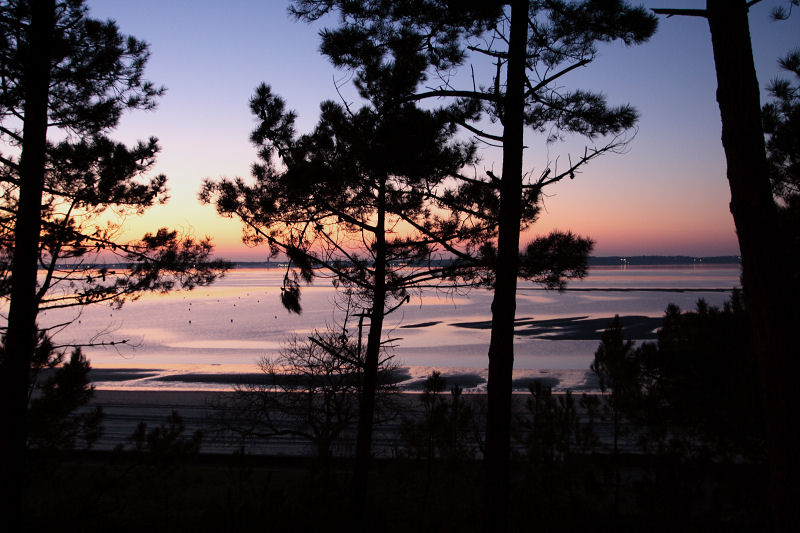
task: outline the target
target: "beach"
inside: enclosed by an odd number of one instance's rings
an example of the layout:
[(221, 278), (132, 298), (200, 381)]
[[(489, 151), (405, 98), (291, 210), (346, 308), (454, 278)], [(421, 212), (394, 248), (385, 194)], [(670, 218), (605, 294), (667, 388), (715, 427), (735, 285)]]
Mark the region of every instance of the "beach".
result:
[[(188, 438), (197, 430), (202, 431), (203, 437), (200, 449), (201, 454), (229, 455), (242, 450), (242, 443), (228, 434), (220, 434), (215, 420), (222, 412), (219, 406), (236, 393), (229, 391), (180, 391), (98, 390), (85, 410), (99, 406), (103, 408), (103, 434), (93, 448), (99, 451), (113, 451), (117, 446), (130, 447), (129, 437), (143, 421), (149, 429), (166, 424), (173, 411), (179, 414), (185, 426), (183, 436)], [(378, 458), (393, 458), (404, 444), (401, 434), (401, 426), (405, 420), (420, 420), (423, 415), (419, 392), (393, 394), (392, 399), (396, 415), (375, 425), (373, 441), (373, 455)], [(313, 457), (316, 451), (308, 440), (294, 436), (280, 436), (246, 441), (245, 454), (260, 456)], [(355, 436), (353, 427), (344, 432), (333, 448), (334, 456), (350, 457)], [(600, 448), (610, 448), (613, 437), (611, 421), (594, 420), (594, 430), (600, 440)], [(477, 393), (464, 396), (464, 400), (471, 404), (480, 425), (486, 399), (486, 394)], [(529, 393), (517, 392), (514, 396), (515, 413), (523, 416)], [(641, 453), (632, 434), (620, 442), (620, 449), (627, 453)], [(444, 397), (449, 399), (449, 393), (444, 391)]]

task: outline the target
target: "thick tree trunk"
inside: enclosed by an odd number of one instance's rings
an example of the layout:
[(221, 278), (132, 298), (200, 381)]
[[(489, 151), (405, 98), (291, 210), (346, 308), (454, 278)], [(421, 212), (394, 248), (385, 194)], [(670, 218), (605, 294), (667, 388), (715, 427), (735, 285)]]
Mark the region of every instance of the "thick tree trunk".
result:
[(770, 475), (771, 528), (775, 531), (798, 531), (798, 503), (800, 499), (800, 471), (798, 467), (798, 395), (792, 386), (799, 370), (796, 339), (797, 315), (788, 295), (789, 272), (781, 259), (781, 234), (769, 180), (761, 120), (760, 94), (753, 61), (745, 0), (707, 0), (707, 14), (712, 40), (718, 84), (717, 96), (722, 120), (722, 139), (727, 161), (727, 174), (731, 191), (731, 209), (736, 227), (742, 259), (742, 278), (746, 305), (753, 324), (759, 364), (768, 443)]
[(487, 527), (493, 531), (505, 531), (508, 527), (509, 503), (509, 476), (512, 384), (514, 331), (517, 281), (519, 266), (519, 240), (521, 213), (524, 112), (524, 91), (527, 42), (528, 0), (515, 0), (512, 4), (506, 96), (503, 106), (503, 164), (498, 231), (498, 251), (495, 269), (496, 279), (492, 309), (492, 325), (489, 351), (488, 402), (485, 463), (487, 472)]
[(364, 366), (356, 444), (356, 457), (354, 471), (351, 510), (359, 526), (365, 526), (363, 522), (366, 506), (369, 473), (371, 458), (371, 447), (381, 346), (382, 328), (384, 317), (386, 297), (386, 246), (384, 226), (385, 222), (385, 180), (378, 189), (378, 212), (375, 239), (374, 289)]
[(4, 411), (0, 455), (2, 467), (2, 482), (6, 490), (3, 500), (3, 521), (12, 531), (21, 529), (20, 513), (24, 487), (25, 468), (27, 403), (31, 360), (36, 343), (36, 319), (38, 308), (36, 293), (42, 194), (46, 152), (47, 115), (49, 94), (51, 48), (55, 11), (53, 0), (32, 1), (32, 14), (28, 40), (29, 46), (25, 60), (23, 138), (20, 165), (19, 203), (15, 227), (15, 242), (12, 263), (12, 282), (4, 358), (2, 362), (2, 407)]

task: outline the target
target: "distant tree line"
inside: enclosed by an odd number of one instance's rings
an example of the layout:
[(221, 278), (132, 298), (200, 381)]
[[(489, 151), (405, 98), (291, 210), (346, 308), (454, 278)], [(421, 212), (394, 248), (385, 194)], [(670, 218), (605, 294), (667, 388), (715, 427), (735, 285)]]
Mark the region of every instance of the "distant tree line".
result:
[[(587, 266), (611, 266), (623, 264), (623, 258), (626, 264), (631, 266), (644, 265), (686, 265), (709, 264), (740, 264), (741, 260), (740, 256), (689, 256), (679, 255), (675, 256), (653, 255), (629, 256), (591, 256), (587, 257)], [(283, 262), (279, 259), (267, 265), (262, 261), (236, 261), (231, 263), (231, 268), (263, 268), (267, 267), (278, 268), (285, 268), (287, 262)], [(440, 267), (452, 266), (455, 259), (431, 259), (430, 264)], [(406, 261), (398, 264), (398, 266), (404, 266), (409, 265)], [(123, 265), (107, 265), (111, 267), (120, 267)], [(415, 266), (411, 262), (410, 266)]]
[(589, 266), (617, 266), (623, 264), (632, 266), (653, 265), (691, 265), (714, 264), (740, 264), (741, 260), (740, 256), (707, 256), (703, 257), (691, 256), (681, 256), (642, 255), (640, 256), (592, 256), (588, 258), (588, 262)]

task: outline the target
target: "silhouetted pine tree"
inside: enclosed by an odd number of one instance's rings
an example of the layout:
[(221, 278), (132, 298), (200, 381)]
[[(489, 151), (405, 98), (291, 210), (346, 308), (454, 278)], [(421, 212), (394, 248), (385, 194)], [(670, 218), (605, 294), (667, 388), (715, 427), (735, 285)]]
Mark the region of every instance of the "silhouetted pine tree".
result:
[[(399, 103), (395, 96), (410, 90), (419, 81), (417, 63), (388, 65), (379, 80), (372, 80), (363, 90), (369, 104), (357, 110), (332, 102), (322, 103), (320, 121), (312, 133), (295, 136), (293, 112), (286, 111), (284, 101), (263, 84), (251, 100), (251, 108), (260, 121), (251, 138), (259, 148), (260, 162), (253, 167), (253, 184), (240, 179), (205, 182), (201, 198), (215, 204), (221, 215), (237, 217), (244, 223), (246, 243), (267, 243), (273, 254), (284, 253), (290, 261), (280, 299), (289, 311), (300, 313), (301, 283), (310, 283), (314, 277), (331, 277), (333, 284), (352, 294), (359, 308), (358, 349), (361, 381), (354, 485), (362, 500), (366, 492), (378, 372), (385, 343), (392, 341), (383, 338), (383, 318), (410, 300), (413, 292), (423, 285), (451, 289), (480, 282), (484, 274), (481, 248), (495, 230), (490, 218), (481, 213), (492, 210), (492, 203), (458, 211), (453, 201), (445, 201), (449, 180), (459, 180), (462, 169), (476, 160), (472, 143), (451, 141), (455, 128), (448, 112), (422, 110), (410, 102)], [(367, 329), (365, 351), (360, 348), (362, 326)]]
[[(1, 296), (10, 300), (4, 355), (0, 364), (3, 416), (1, 444), (2, 477), (11, 497), (2, 499), (5, 519), (16, 529), (23, 474), (29, 382), (32, 359), (38, 336), (36, 317), (41, 309), (84, 305), (100, 301), (121, 302), (143, 291), (165, 291), (176, 286), (190, 287), (212, 281), (223, 264), (207, 261), (212, 247), (207, 240), (197, 241), (164, 228), (135, 242), (121, 242), (118, 236), (124, 216), (138, 213), (165, 199), (165, 176), (143, 177), (152, 165), (159, 148), (154, 137), (130, 149), (105, 137), (126, 109), (151, 109), (162, 90), (141, 78), (149, 54), (145, 43), (119, 33), (115, 23), (92, 20), (81, 0), (11, 0), (0, 2), (0, 135), (4, 153), (0, 154), (0, 255), (2, 266)], [(130, 263), (130, 270), (96, 269), (91, 264), (99, 259)]]
[(800, 50), (794, 50), (779, 60), (782, 70), (792, 74), (793, 80), (779, 78), (772, 81), (767, 89), (773, 100), (763, 106), (762, 113), (764, 132), (767, 137), (766, 147), (771, 180), (775, 194), (787, 205), (800, 195)]
[(785, 261), (789, 266), (789, 273), (795, 299), (800, 295), (800, 50), (794, 50), (779, 60), (781, 69), (792, 75), (792, 79), (779, 78), (772, 81), (768, 87), (772, 100), (763, 106), (762, 113), (765, 134), (767, 138), (766, 146), (770, 177), (774, 194), (781, 200), (778, 209), (779, 222), (783, 231), (782, 240), (784, 244)]
[[(401, 102), (443, 97), (455, 121), (482, 141), (503, 146), (503, 175), (499, 179), (491, 171), (462, 184), (453, 196), (462, 198), (470, 194), (493, 198), (498, 234), (496, 245), (485, 248), (494, 265), (491, 277), (495, 292), (491, 342), (489, 350), (489, 403), (486, 458), (490, 479), (487, 493), (495, 528), (506, 530), (508, 491), (515, 298), (518, 275), (534, 275), (535, 270), (520, 269), (526, 258), (520, 256), (519, 233), (536, 219), (543, 187), (568, 177), (573, 178), (580, 167), (601, 154), (619, 149), (625, 142), (618, 136), (635, 124), (636, 112), (629, 106), (609, 107), (601, 94), (580, 90), (563, 90), (564, 77), (595, 59), (598, 43), (619, 40), (629, 44), (645, 41), (655, 31), (655, 19), (640, 8), (631, 8), (626, 2), (565, 1), (457, 2), (430, 0), (410, 4), (386, 1), (356, 2), (333, 0), (295, 0), (292, 10), (300, 18), (313, 21), (332, 11), (340, 14), (340, 27), (322, 32), (322, 50), (336, 66), (355, 69), (356, 83), (362, 86), (386, 65), (399, 61), (398, 52), (411, 53), (426, 63), (427, 73), (408, 93), (396, 96)], [(588, 149), (559, 170), (554, 162), (537, 175), (523, 173), (524, 129), (550, 133), (549, 141), (570, 133), (606, 142)], [(453, 86), (449, 70), (464, 64), (468, 53), (491, 60), (495, 74), (484, 87), (473, 80), (467, 88)], [(585, 271), (585, 258), (590, 248), (589, 241), (567, 234), (545, 237), (545, 245), (533, 248), (529, 257), (536, 260), (535, 251), (551, 251), (561, 245), (576, 253), (572, 269), (566, 269), (560, 274), (579, 276)], [(492, 125), (479, 120), (488, 116)], [(500, 131), (490, 132), (494, 123)]]
[[(716, 94), (722, 121), (722, 141), (727, 163), (727, 176), (731, 192), (730, 208), (735, 225), (742, 261), (742, 283), (746, 305), (755, 336), (767, 428), (770, 469), (770, 501), (775, 531), (794, 531), (797, 522), (795, 504), (800, 497), (800, 487), (795, 481), (800, 475), (800, 460), (796, 452), (800, 438), (800, 424), (796, 413), (800, 410), (800, 397), (793, 392), (792, 376), (800, 372), (800, 361), (797, 357), (796, 326), (800, 317), (790, 289), (794, 276), (793, 265), (785, 259), (785, 242), (770, 180), (770, 168), (766, 153), (759, 86), (754, 65), (748, 18), (749, 8), (760, 1), (735, 0), (707, 0), (705, 9), (655, 9), (658, 14), (694, 16), (708, 19), (718, 85)], [(786, 11), (779, 8), (772, 12), (777, 19), (786, 16)]]

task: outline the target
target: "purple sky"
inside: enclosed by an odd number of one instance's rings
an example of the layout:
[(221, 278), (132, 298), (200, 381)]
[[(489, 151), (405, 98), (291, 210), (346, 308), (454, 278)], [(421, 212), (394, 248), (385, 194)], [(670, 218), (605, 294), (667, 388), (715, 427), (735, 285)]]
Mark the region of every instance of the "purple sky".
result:
[[(167, 205), (154, 208), (140, 219), (128, 221), (131, 237), (164, 224), (213, 237), (220, 255), (236, 260), (264, 259), (267, 250), (247, 248), (239, 242), (239, 223), (219, 218), (211, 207), (199, 205), (196, 198), (203, 177), (247, 176), (256, 153), (247, 140), (254, 124), (247, 102), (257, 84), (265, 80), (299, 113), (298, 131), (308, 131), (317, 121), (319, 102), (338, 98), (333, 81), (346, 82), (348, 73), (335, 70), (318, 52), (320, 24), (311, 26), (293, 21), (286, 13), (287, 2), (176, 0), (90, 0), (91, 16), (116, 19), (122, 31), (149, 42), (152, 55), (147, 72), (149, 79), (168, 88), (156, 111), (126, 115), (114, 136), (127, 142), (155, 135), (163, 148), (156, 171), (167, 174), (172, 198)], [(638, 132), (625, 155), (610, 155), (590, 165), (576, 179), (547, 190), (546, 210), (529, 237), (555, 228), (569, 229), (596, 239), (595, 255), (681, 254), (690, 255), (736, 255), (738, 251), (731, 218), (715, 91), (716, 87), (708, 28), (703, 19), (676, 17), (660, 20), (658, 33), (645, 45), (628, 48), (613, 45), (602, 48), (599, 60), (565, 79), (565, 86), (605, 92), (612, 104), (632, 103), (641, 114)], [(754, 5), (750, 18), (755, 60), (762, 89), (778, 73), (777, 58), (800, 45), (800, 18), (797, 14), (785, 22), (772, 22), (768, 14), (773, 6), (789, 3), (773, 0)], [(559, 145), (547, 146), (542, 138), (531, 134), (527, 139), (526, 170), (542, 169), (545, 162), (567, 154)], [(643, 2), (650, 7), (704, 7), (702, 0)], [(487, 150), (478, 169), (500, 169), (498, 154)]]

